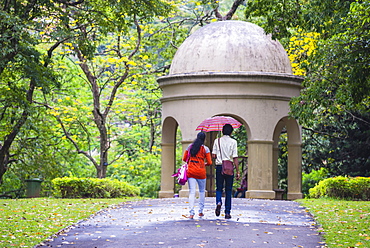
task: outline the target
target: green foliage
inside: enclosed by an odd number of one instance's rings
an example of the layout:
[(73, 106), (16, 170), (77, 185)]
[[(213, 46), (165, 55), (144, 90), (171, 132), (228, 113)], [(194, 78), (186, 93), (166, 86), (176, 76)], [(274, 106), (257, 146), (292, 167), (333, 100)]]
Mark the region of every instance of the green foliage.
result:
[(33, 247), (56, 233), (62, 229), (74, 224), (81, 220), (86, 219), (98, 211), (123, 202), (128, 199), (64, 199), (42, 198), (29, 198), (31, 199), (0, 200), (0, 229), (2, 230), (0, 242), (0, 247)]
[(309, 172), (313, 169), (318, 169), (323, 166), (328, 169), (331, 176), (341, 175), (360, 176), (370, 176), (369, 148), (370, 120), (369, 112), (370, 104), (370, 51), (368, 47), (370, 36), (370, 1), (348, 0), (333, 1), (329, 0), (291, 0), (285, 1), (257, 0), (248, 0), (245, 16), (261, 25), (269, 33), (280, 39), (284, 45), (289, 45), (289, 56), (292, 62), (294, 72), (298, 75), (305, 75), (304, 88), (299, 96), (292, 99), (290, 105), (292, 116), (298, 119), (305, 129), (304, 164), (304, 171)]
[(365, 247), (370, 247), (370, 204), (366, 201), (346, 201), (326, 198), (324, 199), (312, 199), (296, 200), (299, 202), (312, 214), (319, 225), (319, 232), (322, 233), (325, 243), (325, 247)]
[(296, 27), (301, 21), (303, 17), (301, 16), (302, 11), (301, 8), (302, 6), (295, 1), (277, 0), (269, 0), (261, 1), (247, 0), (246, 3), (246, 12), (245, 10), (246, 19), (255, 23), (259, 25), (264, 28), (267, 33), (273, 34), (273, 37), (276, 38), (289, 37), (290, 35), (289, 29), (292, 27)]
[[(117, 162), (108, 169), (107, 176), (110, 178), (118, 179), (118, 180), (130, 182), (130, 184), (140, 189), (140, 195), (146, 197), (157, 197), (158, 192), (160, 188), (160, 174), (161, 169), (160, 162), (160, 158), (159, 154), (152, 154), (145, 152), (140, 148), (142, 152), (133, 153), (132, 157), (124, 157)], [(157, 153), (159, 150), (156, 147)]]
[(64, 178), (56, 178), (52, 180), (54, 188), (54, 195), (58, 197), (67, 198), (115, 198), (127, 196), (136, 196), (140, 194), (140, 190), (139, 189), (124, 182), (121, 182), (117, 180), (90, 178), (62, 177)]
[(319, 182), (317, 186), (309, 190), (309, 196), (313, 198), (327, 197), (341, 199), (370, 200), (370, 178), (360, 177), (354, 177), (356, 178), (339, 176), (340, 177), (328, 178)]
[(328, 177), (328, 170), (325, 168), (321, 168), (318, 170), (313, 170), (309, 173), (302, 173), (302, 193), (306, 196), (308, 196), (309, 192), (310, 189), (314, 187), (321, 181)]

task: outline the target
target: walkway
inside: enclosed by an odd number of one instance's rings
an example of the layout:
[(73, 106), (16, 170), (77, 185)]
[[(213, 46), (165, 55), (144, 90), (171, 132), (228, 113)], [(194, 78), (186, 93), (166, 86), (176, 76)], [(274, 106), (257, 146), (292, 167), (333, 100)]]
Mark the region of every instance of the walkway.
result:
[(306, 248), (325, 247), (317, 231), (314, 221), (306, 210), (297, 203), (292, 201), (262, 200), (233, 198), (232, 220), (225, 220), (223, 214), (219, 217), (214, 216), (215, 198), (206, 198), (205, 215), (202, 219), (197, 217), (193, 220), (187, 219), (185, 215), (188, 215), (188, 207), (187, 198), (152, 199), (136, 202), (125, 203), (119, 207), (107, 209), (98, 213), (93, 217), (79, 223), (53, 238), (35, 247), (61, 247), (96, 248), (147, 247), (161, 247), (165, 248), (176, 247), (223, 247), (259, 247), (280, 247), (285, 248), (302, 247)]

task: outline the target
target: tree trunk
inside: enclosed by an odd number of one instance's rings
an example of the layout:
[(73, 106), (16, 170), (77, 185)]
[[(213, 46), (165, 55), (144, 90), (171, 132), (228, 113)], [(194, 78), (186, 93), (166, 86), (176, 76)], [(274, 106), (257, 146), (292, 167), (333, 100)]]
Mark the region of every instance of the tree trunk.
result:
[[(9, 152), (13, 142), (20, 131), (20, 130), (27, 120), (29, 116), (30, 113), (28, 107), (30, 106), (26, 106), (21, 116), (15, 125), (10, 133), (6, 136), (5, 137), (4, 142), (0, 147), (0, 183), (1, 185), (3, 175), (4, 175), (9, 167), (10, 160), (10, 156)], [(26, 98), (30, 105), (31, 104), (32, 104), (35, 85), (33, 81), (31, 80), (29, 88), (27, 92), (26, 93)]]

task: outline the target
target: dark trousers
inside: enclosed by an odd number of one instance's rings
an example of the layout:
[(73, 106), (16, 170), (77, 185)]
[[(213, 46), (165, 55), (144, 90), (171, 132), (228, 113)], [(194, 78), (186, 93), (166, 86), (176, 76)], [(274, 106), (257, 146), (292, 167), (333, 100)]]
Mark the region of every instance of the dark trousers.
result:
[(224, 175), (220, 172), (222, 172), (222, 166), (216, 166), (216, 204), (221, 203), (222, 205), (222, 195), (224, 188), (225, 190), (225, 214), (230, 214), (231, 209), (232, 189), (233, 184), (234, 176)]

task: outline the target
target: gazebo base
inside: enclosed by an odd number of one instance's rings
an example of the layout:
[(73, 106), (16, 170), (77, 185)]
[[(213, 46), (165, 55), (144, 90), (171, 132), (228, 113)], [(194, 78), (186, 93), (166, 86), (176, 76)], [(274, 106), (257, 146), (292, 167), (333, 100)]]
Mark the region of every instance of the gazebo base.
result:
[(271, 190), (248, 190), (246, 193), (246, 198), (263, 199), (275, 199), (275, 191)]

